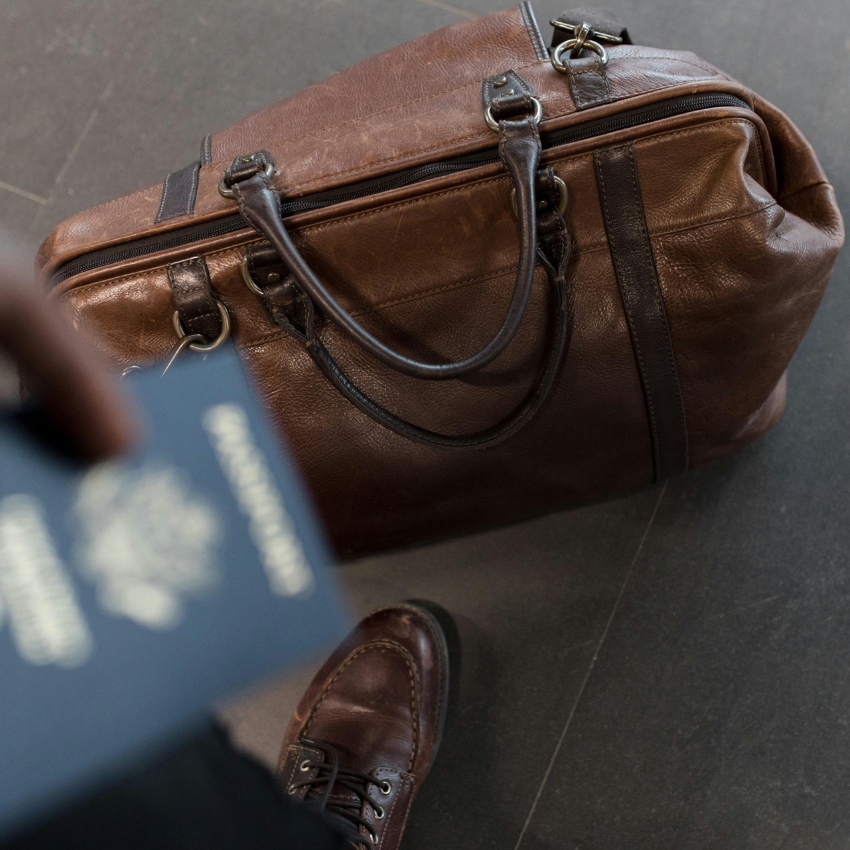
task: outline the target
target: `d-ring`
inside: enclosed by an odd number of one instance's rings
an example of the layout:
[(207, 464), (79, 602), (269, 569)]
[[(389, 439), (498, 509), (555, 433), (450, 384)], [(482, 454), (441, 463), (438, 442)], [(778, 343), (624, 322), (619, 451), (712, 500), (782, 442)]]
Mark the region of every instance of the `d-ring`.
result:
[[(543, 110), (541, 102), (536, 97), (530, 97), (534, 104), (534, 112), (532, 116), (532, 121), (535, 125), (539, 124), (543, 114)], [(499, 130), (499, 125), (492, 114), (491, 107), (488, 106), (485, 110), (484, 114), (486, 123), (491, 130), (498, 132)]]
[[(233, 197), (233, 189), (227, 185), (227, 172), (225, 172), (220, 181), (218, 186), (218, 190), (221, 195), (226, 198), (230, 198)], [(269, 162), (264, 164), (263, 170), (268, 178), (271, 178), (274, 172), (274, 165)]]
[(240, 267), (243, 280), (250, 290), (262, 298), (264, 298), (265, 294), (261, 288), (254, 281), (248, 266), (248, 257), (247, 251), (241, 262)]
[[(579, 40), (574, 38), (561, 43), (555, 49), (552, 55), (551, 61), (556, 70), (563, 74), (568, 72), (567, 66), (563, 61), (562, 56), (566, 51), (571, 50), (579, 44)], [(603, 66), (607, 65), (609, 60), (608, 54), (604, 47), (599, 43), (590, 39), (583, 41), (582, 47), (594, 51), (598, 55)]]
[[(558, 188), (559, 194), (559, 201), (558, 208), (562, 215), (566, 214), (568, 199), (568, 190), (564, 181), (555, 174), (554, 180)], [(511, 201), (514, 216), (518, 218), (518, 211), (516, 201), (516, 189), (512, 188)]]
[[(216, 300), (216, 304), (221, 320), (221, 330), (218, 336), (214, 339), (205, 343), (197, 342), (190, 343), (188, 347), (194, 351), (206, 352), (211, 351), (217, 348), (230, 336), (231, 324), (228, 310), (221, 301)], [(173, 325), (179, 339), (182, 340), (187, 335), (180, 320), (179, 310), (174, 312), (173, 319)]]

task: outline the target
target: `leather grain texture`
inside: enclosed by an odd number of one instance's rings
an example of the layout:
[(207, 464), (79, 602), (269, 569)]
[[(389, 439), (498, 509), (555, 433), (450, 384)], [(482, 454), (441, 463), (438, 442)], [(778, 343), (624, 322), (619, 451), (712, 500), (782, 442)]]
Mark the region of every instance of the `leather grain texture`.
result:
[[(279, 165), (271, 180), (289, 198), (496, 146), (498, 140), (483, 120), (482, 81), (513, 68), (543, 103), (542, 130), (576, 125), (683, 94), (729, 91), (754, 108), (710, 108), (546, 150), (541, 160), (568, 186), (567, 224), (573, 246), (564, 280), (572, 323), (570, 343), (547, 401), (528, 424), (508, 440), (480, 452), (460, 453), (418, 444), (382, 428), (339, 394), (300, 344), (277, 326), (239, 271), (247, 247), (262, 252), (262, 239), (251, 228), (77, 275), (54, 289), (74, 323), (117, 367), (158, 362), (175, 344), (167, 265), (203, 254), (215, 294), (232, 314), (234, 338), (270, 413), (295, 454), (339, 553), (348, 556), (485, 527), (648, 484), (656, 475), (651, 422), (609, 238), (593, 156), (628, 145), (639, 180), (639, 200), (666, 318), (686, 424), (689, 467), (732, 453), (767, 430), (780, 417), (786, 398), (785, 371), (819, 304), (845, 234), (834, 194), (808, 142), (781, 111), (693, 54), (628, 45), (611, 46), (607, 73), (613, 100), (578, 111), (566, 77), (538, 55), (523, 9), (517, 8), (454, 25), (376, 57), (211, 136), (211, 164), (201, 168), (193, 223), (217, 219), (236, 210), (215, 188), (234, 157), (265, 148)], [(520, 255), (508, 177), (501, 162), (287, 217), (286, 229), (308, 266), (342, 308), (385, 344), (415, 359), (456, 361), (477, 351), (495, 334), (508, 309)], [(317, 334), (347, 375), (377, 403), (429, 430), (452, 434), (474, 433), (506, 418), (526, 398), (543, 366), (552, 307), (551, 286), (539, 264), (524, 317), (508, 349), (485, 368), (456, 380), (432, 381), (403, 375), (365, 353), (323, 315), (316, 316)], [(78, 215), (59, 226), (41, 250), (44, 273), (82, 252), (175, 227), (167, 222), (151, 227), (162, 189), (158, 185)]]

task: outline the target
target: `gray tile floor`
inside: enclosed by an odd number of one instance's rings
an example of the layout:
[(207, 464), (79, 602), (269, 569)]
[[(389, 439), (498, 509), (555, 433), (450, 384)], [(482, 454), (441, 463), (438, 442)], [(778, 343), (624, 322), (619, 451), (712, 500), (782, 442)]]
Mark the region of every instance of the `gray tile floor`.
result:
[[(609, 850), (798, 850), (850, 848), (850, 390), (850, 256), (842, 256), (820, 312), (790, 369), (789, 410), (772, 433), (736, 457), (633, 496), (485, 534), (347, 565), (340, 572), (358, 613), (403, 598), (431, 598), (455, 613), (464, 648), (454, 720), (431, 777), (414, 810), (404, 847)], [(200, 136), (371, 54), (459, 19), (509, 5), (487, 0), (258, 0), (246, 5), (214, 0), (0, 0), (0, 224), (33, 247), (67, 214), (148, 183), (195, 158)], [(756, 88), (792, 115), (817, 148), (846, 213), (850, 213), (850, 16), (845, 0), (718, 0), (685, 5), (671, 0), (623, 0), (616, 7), (638, 42), (694, 50)], [(288, 716), (314, 668), (308, 667), (229, 704), (224, 713), (244, 746), (271, 762)], [(536, 7), (541, 24), (558, 10), (547, 0)]]

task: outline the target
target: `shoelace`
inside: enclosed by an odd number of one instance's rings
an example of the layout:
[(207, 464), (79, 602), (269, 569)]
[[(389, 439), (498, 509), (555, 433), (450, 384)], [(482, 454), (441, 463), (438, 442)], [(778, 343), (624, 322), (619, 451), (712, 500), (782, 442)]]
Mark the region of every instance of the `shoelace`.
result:
[[(305, 772), (315, 768), (318, 772), (316, 776), (294, 782), (290, 786), (291, 790), (308, 788), (306, 796), (322, 794), (317, 801), (315, 797), (310, 801), (317, 803), (318, 807), (340, 817), (353, 828), (359, 839), (351, 843), (356, 847), (366, 846), (369, 850), (374, 850), (378, 842), (377, 836), (370, 825), (361, 815), (363, 803), (368, 803), (373, 809), (380, 820), (384, 815), (384, 809), (370, 798), (368, 791), (369, 785), (378, 785), (383, 794), (388, 794), (391, 789), (389, 782), (380, 782), (370, 775), (340, 767), (338, 753), (332, 744), (315, 739), (302, 738), (301, 743), (321, 750), (330, 757), (330, 761), (320, 762), (304, 759), (299, 766)], [(353, 800), (331, 799), (331, 793), (334, 785), (340, 785), (352, 791), (357, 799)], [(360, 826), (366, 829), (368, 837), (364, 839), (360, 834)], [(319, 791), (323, 785), (325, 791)]]

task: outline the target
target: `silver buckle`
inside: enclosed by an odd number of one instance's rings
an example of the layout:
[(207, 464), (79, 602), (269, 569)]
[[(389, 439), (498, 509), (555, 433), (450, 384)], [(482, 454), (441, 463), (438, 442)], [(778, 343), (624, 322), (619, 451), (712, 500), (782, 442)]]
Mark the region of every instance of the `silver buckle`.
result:
[[(530, 97), (534, 104), (534, 112), (531, 118), (533, 124), (538, 125), (542, 119), (543, 109), (541, 102), (536, 97)], [(495, 132), (499, 132), (499, 125), (492, 114), (491, 108), (489, 105), (485, 110), (484, 116), (488, 127)]]
[(553, 20), (549, 22), (554, 28), (568, 32), (575, 37), (558, 45), (553, 52), (551, 61), (556, 70), (565, 74), (569, 70), (563, 59), (565, 51), (570, 50), (570, 59), (580, 58), (584, 50), (589, 49), (598, 55), (603, 66), (607, 65), (609, 60), (608, 54), (601, 42), (612, 44), (621, 44), (624, 40), (619, 36), (594, 30), (592, 26), (585, 21), (580, 25), (567, 24), (558, 20)]

